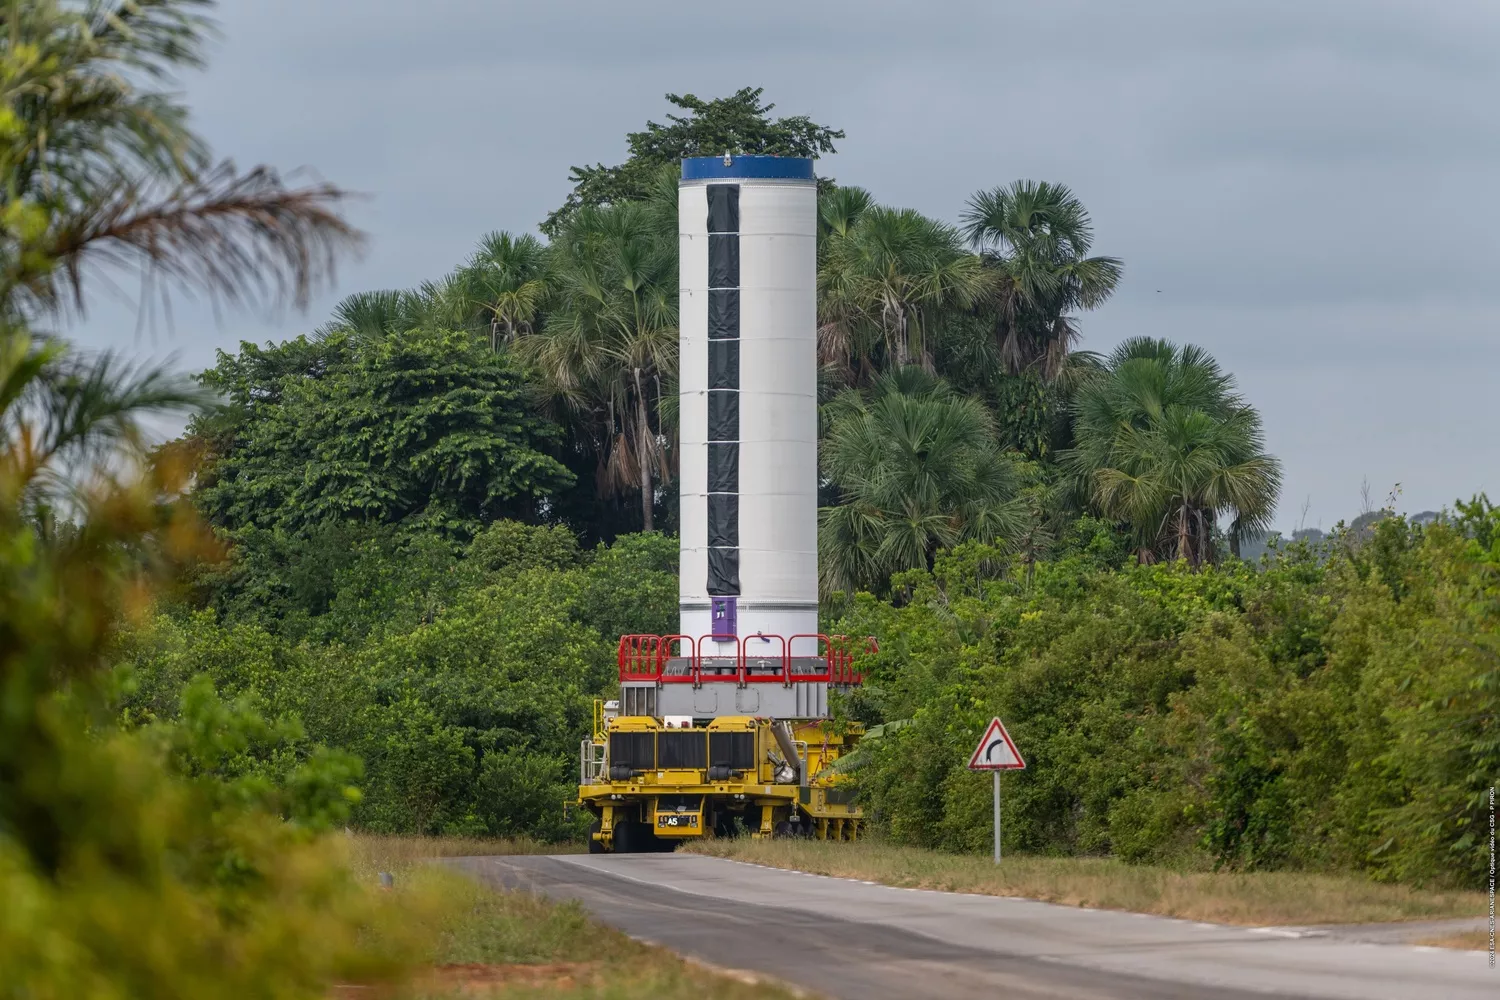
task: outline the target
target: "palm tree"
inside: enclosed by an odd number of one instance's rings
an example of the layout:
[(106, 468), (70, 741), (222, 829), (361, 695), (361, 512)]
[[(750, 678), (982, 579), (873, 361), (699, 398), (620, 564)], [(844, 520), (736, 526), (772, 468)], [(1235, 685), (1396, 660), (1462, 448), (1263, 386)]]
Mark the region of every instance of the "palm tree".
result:
[(200, 66), (202, 42), (209, 29), (202, 0), (96, 0), (78, 5), (57, 0), (14, 0), (0, 15), (0, 104), (10, 116), (0, 137), (0, 176), (5, 224), (0, 235), (0, 308), (11, 321), (83, 307), (83, 277), (94, 265), (140, 267), (148, 305), (171, 286), (208, 294), (217, 304), (285, 298), (304, 306), (316, 283), (330, 273), (337, 253), (358, 243), (358, 236), (335, 211), (345, 194), (327, 183), (288, 188), (270, 167), (241, 173), (228, 163), (213, 164), (203, 142), (189, 129), (187, 109), (157, 84), (169, 81), (174, 70)]
[(963, 229), (970, 242), (982, 254), (988, 269), (996, 274), (995, 334), (1002, 358), (1013, 375), (1037, 367), (1048, 380), (1056, 376), (1079, 336), (1075, 310), (1097, 308), (1114, 292), (1124, 267), (1118, 258), (1088, 255), (1093, 239), (1091, 220), (1081, 202), (1063, 185), (1023, 180), (972, 196), (963, 217)]
[(200, 410), (210, 402), (210, 395), (187, 380), (158, 367), (133, 368), (111, 353), (90, 357), (73, 353), (60, 341), (14, 332), (0, 336), (0, 512), (35, 519), (80, 506), (83, 493), (134, 471), (149, 461), (148, 441), (142, 427), (142, 418)]
[(337, 332), (352, 334), (358, 339), (376, 340), (421, 326), (430, 305), (419, 292), (405, 290), (375, 290), (355, 293), (345, 297), (335, 307), (329, 320), (318, 332), (321, 336)]
[(1018, 481), (1010, 460), (996, 448), (991, 417), (978, 400), (957, 394), (941, 379), (913, 366), (882, 375), (867, 391), (847, 390), (825, 408), (827, 431), (822, 448), (824, 475), (841, 499), (820, 511), (820, 567), (824, 591), (882, 587), (894, 572), (930, 566), (938, 549), (969, 540), (994, 543), (1016, 538), (1024, 529), (1025, 511), (1017, 501)]
[(871, 355), (879, 347), (892, 365), (899, 367), (915, 362), (933, 371), (932, 332), (944, 309), (967, 308), (990, 295), (994, 283), (977, 257), (964, 251), (957, 230), (915, 212), (868, 205), (867, 196), (848, 191), (825, 201), (823, 215), (826, 234), (821, 247), (818, 273), (820, 349), (823, 363), (857, 367), (867, 374), (873, 366)]
[(1275, 509), (1281, 483), (1280, 463), (1265, 452), (1260, 415), (1235, 392), (1233, 381), (1202, 348), (1137, 337), (1118, 346), (1101, 370), (1081, 376), (1073, 403), (1076, 447), (1062, 456), (1102, 514), (1131, 524), (1141, 562), (1163, 555), (1185, 560), (1195, 567), (1215, 558), (1214, 539), (1219, 517), (1228, 516), (1230, 549), (1237, 556), (1239, 541), (1245, 534), (1265, 529)]
[(820, 236), (846, 237), (862, 215), (874, 205), (873, 196), (866, 189), (855, 186), (839, 186), (821, 195), (818, 204)]
[(477, 250), (457, 276), (469, 305), (486, 324), (492, 349), (496, 349), (532, 332), (548, 295), (547, 271), (547, 248), (530, 234), (517, 237), (505, 232), (486, 234)]
[(550, 403), (564, 414), (598, 459), (600, 488), (608, 495), (640, 490), (643, 530), (654, 530), (655, 483), (670, 478), (671, 464), (661, 405), (675, 381), (677, 346), (677, 249), (674, 222), (663, 222), (664, 206), (657, 200), (599, 208), (585, 207), (574, 214), (551, 249), (550, 285), (555, 304), (540, 332), (517, 340), (517, 350), (536, 367)]

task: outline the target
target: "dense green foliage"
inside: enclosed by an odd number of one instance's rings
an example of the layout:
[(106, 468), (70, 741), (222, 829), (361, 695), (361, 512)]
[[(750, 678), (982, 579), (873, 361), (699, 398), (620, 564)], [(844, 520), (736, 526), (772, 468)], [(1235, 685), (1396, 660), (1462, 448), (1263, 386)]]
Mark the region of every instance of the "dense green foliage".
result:
[(364, 339), (340, 331), (311, 341), (303, 337), (274, 348), (245, 347), (238, 356), (224, 355), (202, 382), (224, 394), (231, 404), (190, 429), (215, 456), (194, 493), (199, 510), (232, 536), (251, 528), (300, 536), (329, 524), (392, 525), (468, 539), (489, 522), (508, 516), (535, 516), (540, 502), (572, 481), (570, 473), (548, 452), (560, 437), (555, 427), (532, 412), (515, 365), (463, 333), (416, 329), (399, 335)]
[(869, 685), (846, 707), (870, 721), (894, 719), (858, 774), (869, 804), (895, 837), (908, 843), (981, 851), (988, 844), (989, 779), (964, 770), (965, 755), (990, 715), (1001, 714), (1027, 758), (1028, 769), (1005, 778), (1007, 847), (1051, 853), (1111, 853), (1129, 859), (1258, 868), (1357, 869), (1388, 879), (1470, 885), (1487, 869), (1487, 792), (1500, 765), (1500, 587), (1500, 513), (1481, 498), (1450, 520), (1422, 528), (1388, 517), (1367, 538), (1345, 537), (1323, 555), (1295, 546), (1258, 568), (1238, 562), (1194, 572), (1185, 564), (1129, 566), (1119, 540), (1104, 532), (1073, 539), (1071, 555), (1037, 567), (1029, 582), (1004, 574), (1000, 554), (971, 544), (942, 555), (935, 570), (903, 577), (912, 599), (898, 607), (864, 598), (840, 627), (882, 636)]
[(585, 207), (570, 219), (551, 248), (549, 279), (551, 313), (538, 333), (517, 342), (517, 352), (532, 362), (548, 408), (567, 423), (575, 449), (595, 459), (593, 481), (601, 497), (618, 498), (634, 490), (639, 494), (642, 530), (653, 531), (657, 483), (669, 480), (672, 468), (669, 423), (663, 401), (675, 386), (677, 338), (677, 204), (675, 179), (660, 170), (650, 198), (603, 208)]
[[(364, 795), (353, 811), (353, 821), (375, 831), (569, 837), (575, 832), (562, 813), (574, 790), (579, 738), (589, 730), (593, 696), (604, 691), (614, 674), (616, 638), (629, 630), (671, 632), (676, 603), (675, 540), (658, 535), (624, 536), (612, 547), (582, 553), (569, 532), (502, 521), (487, 528), (465, 547), (427, 546), (374, 535), (353, 546), (339, 537), (322, 540), (345, 558), (320, 562), (328, 597), (321, 607), (241, 598), (222, 613), (176, 609), (124, 634), (115, 653), (131, 679), (124, 706), (130, 717), (175, 718), (191, 678), (204, 675), (223, 696), (244, 699), (271, 718), (297, 718), (310, 739), (357, 755), (365, 763)], [(273, 606), (289, 612), (278, 621), (266, 612)]]
[(129, 368), (113, 356), (86, 357), (42, 331), (82, 297), (94, 263), (139, 262), (148, 286), (167, 280), (231, 301), (267, 291), (300, 300), (351, 231), (331, 210), (335, 188), (286, 192), (268, 169), (242, 175), (212, 163), (169, 84), (173, 69), (198, 65), (206, 4), (192, 0), (16, 0), (0, 14), (0, 538), (0, 970), (0, 998), (325, 997), (332, 982), (388, 980), (411, 955), (405, 944), (379, 934), (381, 906), (350, 879), (318, 832), (347, 821), (362, 766), (356, 757), (310, 745), (295, 720), (265, 718), (247, 700), (222, 701), (207, 680), (183, 678), (172, 718), (115, 717), (125, 679), (109, 669), (119, 626), (144, 615), (155, 595), (179, 581), (186, 564), (214, 558), (215, 547), (182, 494), (190, 473), (177, 450), (148, 455), (141, 420), (203, 405), (201, 390), (161, 370)]

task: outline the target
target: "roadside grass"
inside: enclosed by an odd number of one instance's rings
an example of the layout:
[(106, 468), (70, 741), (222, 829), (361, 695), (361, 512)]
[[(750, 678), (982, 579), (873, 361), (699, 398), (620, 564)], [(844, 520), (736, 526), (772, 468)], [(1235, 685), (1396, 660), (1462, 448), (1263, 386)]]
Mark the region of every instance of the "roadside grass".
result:
[(1414, 943), (1422, 945), (1463, 950), (1486, 951), (1490, 946), (1490, 936), (1488, 930), (1473, 930), (1421, 940)]
[(776, 867), (905, 887), (1027, 898), (1068, 905), (1139, 912), (1199, 921), (1252, 926), (1384, 922), (1478, 916), (1488, 911), (1485, 894), (1479, 892), (1426, 890), (1371, 882), (1361, 877), (1282, 872), (1194, 872), (1102, 859), (1007, 855), (998, 867), (988, 857), (957, 855), (885, 843), (875, 839), (849, 843), (790, 840), (761, 841), (743, 838), (701, 841), (686, 848), (697, 853)]
[(352, 832), (344, 836), (351, 864), (357, 872), (405, 870), (414, 865), (441, 858), (517, 855), (583, 853), (585, 845), (565, 843), (559, 844), (541, 842), (528, 839), (497, 839), (462, 837), (434, 837), (400, 836)]
[[(387, 837), (353, 834), (343, 840), (347, 866), (357, 879), (377, 891), (379, 872), (391, 873), (395, 881), (388, 900), (402, 916), (397, 934), (404, 941), (417, 941), (426, 962), (399, 996), (405, 1000), (453, 1000), (460, 997), (527, 998), (611, 998), (615, 1000), (697, 1000), (705, 995), (743, 1000), (759, 997), (781, 1000), (797, 995), (774, 984), (693, 964), (663, 949), (648, 946), (593, 921), (577, 903), (554, 903), (531, 893), (497, 891), (432, 861), (440, 858), (525, 853), (557, 853), (557, 846), (523, 841)], [(341, 1000), (370, 994), (352, 987), (333, 992)], [(382, 933), (377, 931), (372, 945), (380, 949)]]

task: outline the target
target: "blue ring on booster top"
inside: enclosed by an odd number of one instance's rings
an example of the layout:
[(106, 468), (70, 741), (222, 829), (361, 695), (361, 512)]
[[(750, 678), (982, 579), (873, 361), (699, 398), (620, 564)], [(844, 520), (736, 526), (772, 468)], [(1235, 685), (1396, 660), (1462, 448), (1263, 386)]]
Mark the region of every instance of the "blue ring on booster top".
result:
[(761, 155), (732, 155), (730, 164), (726, 167), (723, 155), (704, 157), (691, 157), (682, 159), (682, 180), (744, 179), (760, 179), (815, 180), (813, 159), (808, 158)]

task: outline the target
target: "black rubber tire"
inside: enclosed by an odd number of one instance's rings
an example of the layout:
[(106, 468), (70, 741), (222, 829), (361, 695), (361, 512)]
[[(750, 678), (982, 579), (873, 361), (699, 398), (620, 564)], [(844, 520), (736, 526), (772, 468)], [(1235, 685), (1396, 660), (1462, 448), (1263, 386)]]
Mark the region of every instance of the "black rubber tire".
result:
[(639, 853), (642, 849), (640, 831), (641, 824), (634, 821), (615, 821), (613, 840), (615, 853)]
[(783, 820), (775, 824), (773, 831), (773, 839), (784, 839), (793, 837), (795, 832), (793, 825), (788, 821)]
[(605, 846), (599, 840), (595, 839), (595, 834), (599, 833), (602, 829), (602, 821), (596, 818), (591, 825), (589, 830), (588, 849), (588, 854), (600, 854), (607, 853)]

